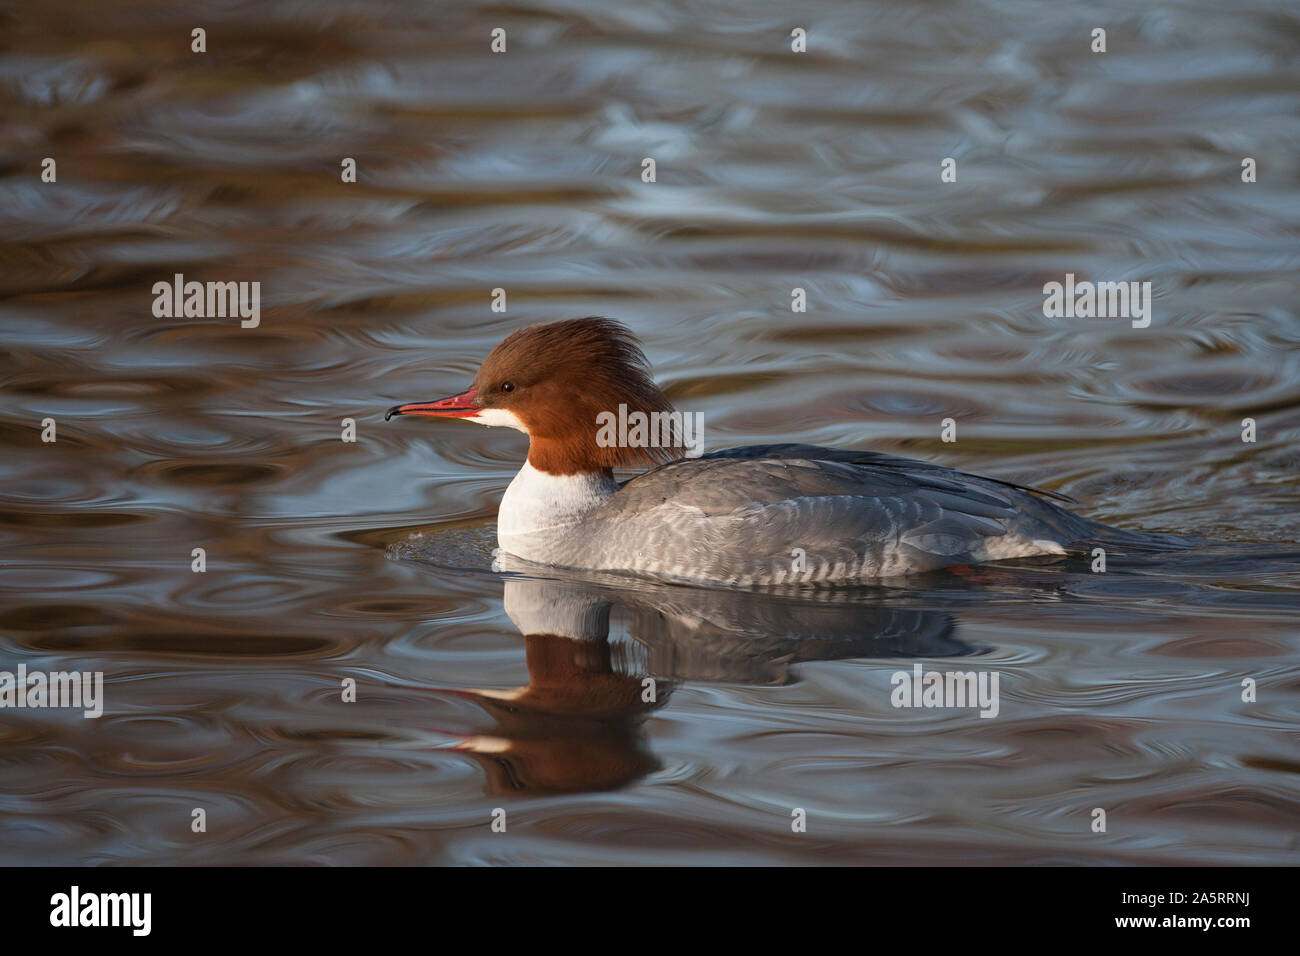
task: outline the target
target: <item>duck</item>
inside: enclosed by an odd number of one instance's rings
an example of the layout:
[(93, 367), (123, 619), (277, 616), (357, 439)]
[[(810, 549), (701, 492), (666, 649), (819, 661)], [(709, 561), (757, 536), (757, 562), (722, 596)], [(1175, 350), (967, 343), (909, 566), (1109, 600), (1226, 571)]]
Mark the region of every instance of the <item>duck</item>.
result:
[[(666, 581), (742, 588), (871, 584), (920, 573), (1037, 556), (1059, 556), (1080, 550), (1109, 533), (1124, 534), (1066, 509), (1073, 499), (1003, 479), (980, 476), (935, 463), (871, 451), (830, 448), (795, 442), (743, 446), (703, 453), (685, 418), (659, 389), (640, 343), (624, 323), (592, 315), (530, 326), (506, 336), (484, 359), (469, 388), (445, 398), (394, 405), (384, 417), (433, 417), (515, 429), (529, 436), (528, 456), (500, 499), (496, 536), (501, 551), (534, 566), (632, 574)], [(647, 469), (623, 481), (614, 470)]]

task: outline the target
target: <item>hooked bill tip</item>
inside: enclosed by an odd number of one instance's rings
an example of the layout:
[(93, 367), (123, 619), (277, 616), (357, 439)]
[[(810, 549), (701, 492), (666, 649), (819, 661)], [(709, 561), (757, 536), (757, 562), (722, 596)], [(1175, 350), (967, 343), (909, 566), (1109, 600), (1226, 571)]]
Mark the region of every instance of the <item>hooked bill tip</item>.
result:
[(401, 415), (400, 406), (393, 406), (386, 411), (384, 418), (385, 421), (389, 421), (394, 414)]

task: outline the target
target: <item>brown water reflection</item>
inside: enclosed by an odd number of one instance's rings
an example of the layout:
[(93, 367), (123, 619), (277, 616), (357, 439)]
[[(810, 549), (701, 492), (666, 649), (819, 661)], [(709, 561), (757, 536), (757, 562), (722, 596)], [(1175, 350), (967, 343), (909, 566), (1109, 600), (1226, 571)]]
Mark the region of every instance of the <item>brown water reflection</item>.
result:
[[(134, 0), (112, 6), (60, 1), (8, 10), (0, 52), (0, 668), (103, 670), (108, 704), (99, 721), (60, 710), (0, 710), (0, 863), (777, 862), (1294, 862), (1297, 845), (1296, 532), (1300, 388), (1296, 273), (1300, 127), (1294, 67), (1300, 25), (1290, 4), (1176, 2), (1139, 10), (1101, 5), (732, 4), (473, 6), (274, 2), (228, 8)], [(410, 395), (451, 393), (497, 340), (521, 324), (587, 314), (615, 315), (635, 329), (676, 403), (704, 415), (708, 447), (791, 440), (910, 454), (1071, 494), (1089, 516), (1126, 527), (1204, 535), (1211, 543), (1178, 556), (1116, 555), (1104, 576), (1072, 561), (983, 569), (845, 596), (753, 596), (490, 573), (495, 504), (524, 453), (520, 436), (460, 424), (386, 429), (383, 409)], [(1002, 673), (1001, 715), (892, 709), (889, 675), (915, 661)], [(1064, 276), (1153, 282), (1153, 324), (1043, 317), (1041, 285)], [(262, 323), (153, 317), (151, 285), (179, 273), (198, 281), (260, 281)], [(604, 609), (608, 628), (556, 634), (574, 600)], [(792, 16), (810, 31), (810, 53), (788, 53)], [(486, 52), (492, 27), (510, 30), (509, 54)], [(1110, 53), (1086, 52), (1097, 24), (1109, 29)], [(809, 810), (809, 833), (790, 833), (791, 807)], [(1108, 808), (1110, 832), (1089, 832), (1094, 806)], [(945, 156), (959, 160), (958, 183), (938, 183)], [(208, 53), (189, 52), (193, 26), (207, 27)], [(639, 181), (642, 157), (657, 158), (658, 183)], [(193, 807), (208, 809), (208, 834), (190, 832)], [(938, 440), (943, 417), (959, 421), (959, 442)], [(1258, 160), (1259, 182), (1241, 183), (1242, 157)], [(508, 313), (488, 309), (494, 287), (508, 289)], [(489, 831), (493, 808), (508, 810), (508, 833)], [(807, 290), (808, 313), (789, 311), (793, 287)], [(358, 160), (359, 182), (339, 181), (346, 156)], [(57, 159), (58, 182), (39, 181), (44, 157)], [(356, 419), (358, 442), (339, 441), (343, 418)], [(1258, 701), (1241, 702), (1242, 679), (1258, 681)], [(58, 442), (40, 441), (45, 417), (57, 420)], [(357, 681), (357, 703), (339, 701), (344, 679)], [(192, 549), (206, 549), (207, 572), (191, 572)]]

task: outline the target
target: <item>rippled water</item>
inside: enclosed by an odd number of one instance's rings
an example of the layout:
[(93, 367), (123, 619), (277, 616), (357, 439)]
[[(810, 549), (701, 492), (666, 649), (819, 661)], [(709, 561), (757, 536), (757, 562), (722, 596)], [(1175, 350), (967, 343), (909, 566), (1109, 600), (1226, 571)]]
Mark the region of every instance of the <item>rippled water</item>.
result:
[[(107, 707), (98, 721), (64, 710), (0, 711), (0, 863), (845, 862), (1295, 862), (1300, 801), (1296, 441), (1300, 434), (1298, 19), (1293, 4), (812, 4), (716, 3), (473, 5), (114, 3), (52, 2), (9, 9), (0, 51), (1, 668), (103, 670)], [(587, 314), (615, 315), (635, 329), (678, 407), (703, 413), (708, 447), (787, 439), (890, 451), (1047, 487), (1080, 499), (1083, 514), (1125, 527), (1205, 536), (1204, 546), (1174, 555), (1114, 555), (1104, 575), (1078, 560), (1021, 562), (849, 592), (761, 596), (613, 581), (545, 580), (490, 571), (496, 503), (525, 452), (523, 436), (451, 422), (382, 422), (386, 406), (459, 391), (494, 342), (522, 324)], [(892, 708), (890, 675), (914, 665), (999, 672), (1001, 713)], [(1153, 322), (1044, 317), (1042, 285), (1069, 272), (1094, 281), (1151, 281)], [(153, 317), (153, 283), (186, 279), (261, 282), (262, 321)], [(808, 29), (809, 53), (789, 52), (792, 27)], [(1088, 51), (1095, 26), (1107, 28), (1109, 53)], [(508, 53), (487, 51), (496, 26), (507, 28)], [(342, 158), (356, 158), (359, 182), (340, 182)], [(938, 181), (943, 158), (957, 159), (957, 183)], [(193, 27), (207, 29), (207, 53), (189, 51)], [(1242, 157), (1258, 161), (1258, 182), (1241, 182)], [(808, 811), (807, 834), (790, 832), (794, 807)], [(808, 312), (790, 312), (793, 287), (806, 289)], [(1107, 833), (1090, 832), (1094, 807), (1108, 811)], [(657, 183), (640, 181), (642, 158), (657, 160)], [(57, 182), (40, 182), (42, 158), (57, 160)], [(193, 808), (207, 810), (208, 832), (191, 832)], [(489, 309), (495, 287), (507, 289), (508, 312)], [(946, 417), (958, 422), (958, 442), (939, 441)], [(357, 442), (340, 441), (342, 419), (356, 419)], [(568, 625), (587, 640), (546, 636)]]

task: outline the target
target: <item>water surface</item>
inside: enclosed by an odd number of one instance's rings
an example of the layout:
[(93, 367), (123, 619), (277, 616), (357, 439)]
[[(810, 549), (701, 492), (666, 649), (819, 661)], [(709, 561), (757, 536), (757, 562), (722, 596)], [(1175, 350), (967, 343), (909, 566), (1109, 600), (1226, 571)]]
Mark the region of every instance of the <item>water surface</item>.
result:
[[(1291, 4), (806, 3), (525, 4), (204, 3), (10, 5), (0, 46), (0, 668), (102, 670), (108, 706), (98, 721), (60, 710), (0, 712), (0, 862), (114, 864), (732, 863), (1294, 863), (1300, 846), (1300, 678), (1296, 674), (1300, 223), (1299, 21)], [(1081, 560), (1027, 561), (849, 592), (765, 596), (491, 571), (495, 505), (526, 451), (522, 435), (455, 422), (382, 421), (387, 406), (459, 392), (493, 343), (523, 324), (591, 314), (615, 316), (634, 328), (678, 407), (703, 414), (708, 447), (791, 440), (921, 457), (1073, 495), (1085, 515), (1127, 528), (1204, 536), (1207, 545), (1171, 556), (1113, 554), (1103, 575)], [(891, 674), (915, 665), (1000, 673), (1000, 714), (891, 707)], [(1153, 322), (1044, 317), (1042, 286), (1069, 273), (1095, 281), (1151, 281)], [(178, 273), (199, 281), (260, 281), (262, 322), (153, 317), (151, 286)], [(790, 53), (792, 27), (809, 30), (809, 53)], [(509, 31), (505, 56), (487, 51), (496, 26)], [(208, 30), (207, 54), (189, 52), (193, 27)], [(1095, 26), (1108, 29), (1109, 52), (1089, 52)], [(957, 183), (938, 181), (943, 158), (958, 160)], [(57, 159), (57, 183), (39, 181), (42, 158)], [(1242, 157), (1257, 160), (1258, 182), (1241, 182)], [(343, 157), (357, 160), (358, 182), (339, 180)], [(193, 808), (207, 810), (207, 834), (190, 831)], [(791, 833), (792, 809), (807, 810), (807, 833)], [(656, 159), (657, 183), (640, 181), (643, 158)]]

